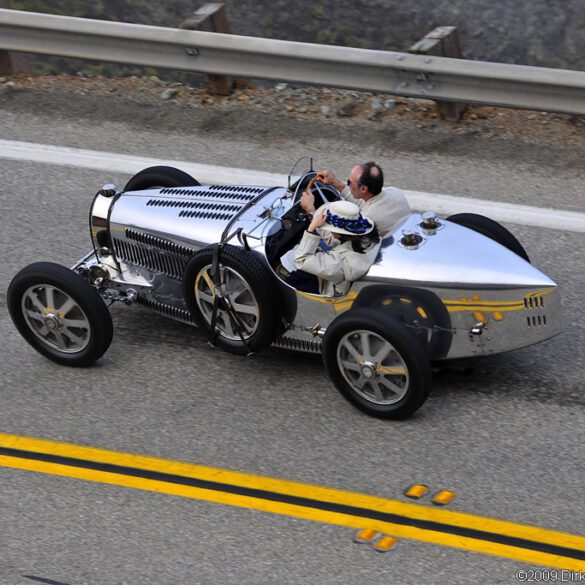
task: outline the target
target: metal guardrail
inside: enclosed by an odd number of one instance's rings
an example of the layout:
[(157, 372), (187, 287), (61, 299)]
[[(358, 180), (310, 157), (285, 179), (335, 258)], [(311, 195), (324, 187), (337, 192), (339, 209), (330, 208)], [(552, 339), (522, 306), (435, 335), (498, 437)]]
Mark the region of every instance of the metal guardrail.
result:
[(473, 61), (403, 53), (322, 45), (130, 24), (0, 9), (0, 49), (205, 73), (286, 81), (300, 84), (319, 85), (393, 94), (408, 97), (452, 101), (573, 114), (585, 114), (585, 72)]

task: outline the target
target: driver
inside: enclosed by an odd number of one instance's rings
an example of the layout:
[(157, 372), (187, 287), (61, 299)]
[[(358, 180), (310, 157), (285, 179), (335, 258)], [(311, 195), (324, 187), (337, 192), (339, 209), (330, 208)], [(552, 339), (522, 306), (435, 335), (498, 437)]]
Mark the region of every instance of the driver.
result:
[[(375, 261), (380, 245), (380, 239), (374, 223), (367, 217), (361, 214), (358, 206), (348, 201), (335, 201), (324, 205), (316, 212), (295, 253), (295, 264), (297, 272), (292, 272), (287, 282), (300, 290), (330, 296), (339, 296), (347, 294), (352, 282), (364, 276)], [(322, 230), (333, 233), (335, 237), (332, 241), (333, 247), (325, 252), (319, 247)], [(317, 277), (314, 287), (310, 289), (298, 285), (295, 280), (299, 273)]]
[[(410, 215), (411, 210), (403, 191), (394, 187), (383, 187), (384, 179), (382, 169), (374, 162), (367, 162), (353, 167), (346, 184), (337, 179), (331, 170), (317, 170), (317, 179), (336, 188), (344, 199), (357, 205), (375, 224), (381, 237), (385, 237), (398, 224)], [(315, 212), (314, 197), (311, 192), (305, 191), (301, 197), (300, 204), (305, 211), (311, 214)]]

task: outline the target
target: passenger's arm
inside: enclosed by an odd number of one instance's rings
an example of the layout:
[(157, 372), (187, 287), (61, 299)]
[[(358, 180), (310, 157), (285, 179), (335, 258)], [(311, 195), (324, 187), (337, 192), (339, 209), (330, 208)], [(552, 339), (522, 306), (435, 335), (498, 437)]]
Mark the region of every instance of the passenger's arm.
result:
[(340, 283), (344, 281), (344, 273), (343, 266), (340, 256), (332, 252), (327, 252), (317, 251), (321, 237), (317, 234), (313, 234), (306, 231), (303, 236), (296, 253), (295, 260), (295, 264), (296, 268), (315, 275), (324, 280), (330, 281), (336, 284)]

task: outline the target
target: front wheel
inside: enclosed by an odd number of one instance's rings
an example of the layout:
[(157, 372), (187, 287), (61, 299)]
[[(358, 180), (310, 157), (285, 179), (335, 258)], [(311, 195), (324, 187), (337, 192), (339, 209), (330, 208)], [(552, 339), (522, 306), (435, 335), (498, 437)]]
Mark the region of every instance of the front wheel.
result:
[(95, 289), (78, 274), (63, 266), (47, 262), (39, 262), (27, 266), (14, 277), (8, 288), (8, 308), (12, 319), (19, 332), (34, 349), (46, 357), (59, 364), (71, 366), (89, 366), (99, 359), (108, 348), (112, 340), (113, 330), (111, 316), (104, 302)]
[(386, 314), (370, 309), (361, 308), (350, 310), (339, 317), (327, 328), (323, 342), (323, 358), (326, 370), (339, 392), (356, 407), (371, 416), (384, 419), (404, 419), (416, 411), (425, 401), (430, 391), (432, 378), (430, 363), (421, 345), (404, 326)]

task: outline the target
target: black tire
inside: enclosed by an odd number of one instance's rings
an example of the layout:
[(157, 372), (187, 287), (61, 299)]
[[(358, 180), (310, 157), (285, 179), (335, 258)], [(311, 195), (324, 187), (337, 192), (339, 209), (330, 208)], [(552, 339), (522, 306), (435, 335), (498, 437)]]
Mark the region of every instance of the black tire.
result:
[(124, 191), (136, 191), (151, 188), (173, 188), (191, 186), (200, 186), (199, 182), (187, 173), (173, 167), (163, 166), (154, 166), (142, 170), (132, 177), (124, 187)]
[(439, 297), (430, 291), (401, 286), (388, 285), (370, 285), (362, 290), (353, 303), (352, 308), (369, 308), (384, 313), (408, 328), (412, 336), (421, 344), (430, 360), (437, 360), (445, 357), (450, 349), (453, 335), (451, 330), (452, 326), (448, 311)]
[(111, 344), (113, 333), (112, 319), (104, 302), (96, 290), (78, 274), (63, 266), (48, 262), (38, 262), (25, 267), (12, 280), (8, 289), (8, 306), (11, 317), (18, 331), (31, 346), (44, 356), (59, 364), (70, 366), (83, 367), (91, 365), (101, 357)]
[(466, 213), (451, 215), (447, 220), (482, 234), (505, 247), (530, 263), (529, 256), (522, 245), (510, 231), (497, 222), (487, 217), (478, 214)]
[[(232, 323), (227, 310), (219, 310), (216, 324), (218, 331), (214, 341), (216, 345), (229, 352), (237, 354), (246, 354), (251, 351), (257, 352), (268, 346), (281, 331), (282, 313), (278, 288), (274, 277), (262, 261), (251, 252), (238, 247), (227, 245), (221, 250), (220, 267), (229, 302), (237, 306), (236, 311), (244, 326), (243, 342)], [(201, 250), (194, 254), (187, 264), (183, 280), (183, 289), (185, 301), (196, 323), (211, 335), (211, 314), (213, 306), (213, 296), (210, 271), (212, 265), (215, 245)]]
[[(340, 393), (355, 406), (367, 414), (376, 418), (400, 420), (409, 417), (424, 403), (430, 391), (432, 380), (431, 365), (421, 345), (406, 328), (388, 315), (366, 308), (350, 309), (339, 317), (327, 328), (323, 342), (323, 358), (326, 371)], [(380, 387), (380, 383), (393, 385), (398, 391), (394, 397)], [(370, 354), (381, 352), (385, 348), (385, 356), (377, 363)], [(379, 368), (385, 368), (386, 372), (381, 372)], [(387, 371), (391, 368), (395, 369), (393, 373)], [(367, 341), (363, 342), (364, 333)], [(354, 352), (347, 349), (351, 346)]]

